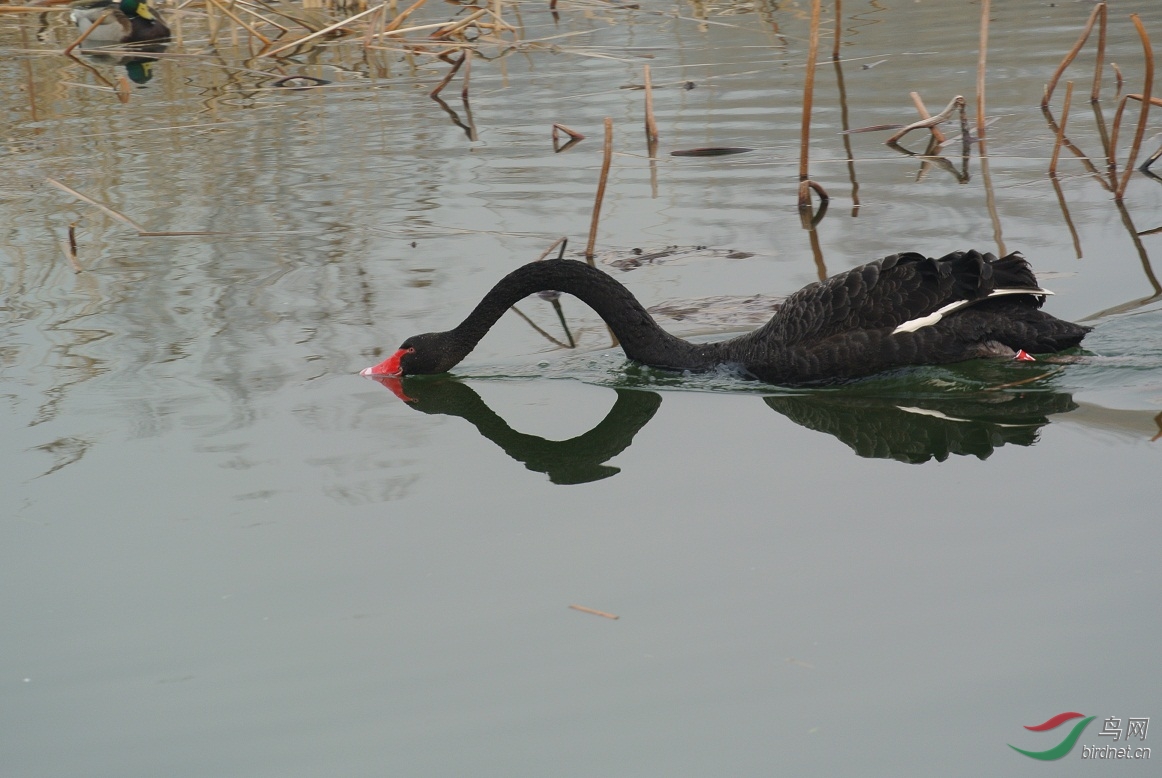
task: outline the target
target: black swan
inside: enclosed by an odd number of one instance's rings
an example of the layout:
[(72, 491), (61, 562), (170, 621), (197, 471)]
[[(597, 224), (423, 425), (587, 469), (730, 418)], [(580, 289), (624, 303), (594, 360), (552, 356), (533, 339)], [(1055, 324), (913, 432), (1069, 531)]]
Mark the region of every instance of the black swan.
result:
[(904, 366), (948, 363), (983, 357), (1055, 352), (1078, 345), (1090, 328), (1061, 320), (1039, 310), (1048, 291), (1040, 288), (1028, 263), (1018, 252), (1001, 258), (970, 250), (935, 259), (916, 253), (896, 254), (809, 285), (787, 298), (769, 322), (755, 331), (721, 342), (691, 343), (664, 332), (626, 287), (605, 273), (581, 262), (556, 258), (524, 265), (503, 278), (462, 322), (452, 330), (409, 337), (390, 358), (361, 372), (368, 377), (444, 373), (460, 362), (508, 308), (530, 294), (545, 290), (559, 290), (574, 295), (593, 308), (611, 328), (628, 358), (650, 366), (673, 370), (707, 371), (722, 365), (735, 366), (756, 379), (781, 386), (834, 383)]

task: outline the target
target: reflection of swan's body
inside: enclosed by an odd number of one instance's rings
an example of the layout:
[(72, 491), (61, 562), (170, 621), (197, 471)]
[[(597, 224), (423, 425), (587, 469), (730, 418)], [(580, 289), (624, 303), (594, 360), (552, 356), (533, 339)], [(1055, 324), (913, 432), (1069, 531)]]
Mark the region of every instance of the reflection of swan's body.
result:
[(1041, 392), (1018, 394), (995, 392), (970, 396), (944, 395), (940, 396), (887, 398), (850, 396), (831, 393), (767, 396), (763, 401), (798, 425), (835, 436), (861, 457), (887, 459), (916, 464), (931, 460), (944, 461), (951, 455), (974, 456), (983, 460), (1004, 444), (1030, 446), (1037, 442), (1039, 429), (1049, 422), (1049, 415), (1069, 413), (1078, 407), (1069, 394)]
[(1054, 318), (1039, 310), (1045, 294), (1025, 260), (1016, 253), (1000, 259), (975, 252), (957, 252), (937, 260), (913, 253), (894, 255), (808, 286), (788, 298), (767, 324), (748, 334), (716, 343), (693, 344), (664, 332), (628, 290), (605, 273), (573, 260), (552, 260), (524, 265), (501, 280), (461, 324), (450, 331), (411, 337), (385, 362), (363, 371), (364, 376), (444, 373), (462, 360), (509, 307), (532, 293), (552, 289), (571, 293), (592, 307), (611, 328), (629, 359), (659, 368), (703, 371), (722, 365), (736, 366), (759, 380), (784, 385), (836, 382), (909, 365), (949, 363), (986, 356), (1011, 355), (1020, 350), (1036, 353), (1052, 352), (1078, 345), (1088, 328)]
[[(1069, 394), (1041, 390), (1016, 393), (995, 391), (915, 393), (915, 383), (884, 396), (864, 395), (847, 390), (772, 395), (762, 398), (769, 407), (801, 426), (836, 437), (861, 457), (890, 459), (913, 464), (946, 459), (951, 455), (986, 458), (1003, 445), (1030, 446), (1037, 442), (1039, 430), (1058, 414), (1070, 414), (1078, 407)], [(577, 484), (614, 476), (619, 468), (604, 464), (630, 446), (636, 434), (654, 417), (663, 399), (653, 391), (617, 389), (617, 400), (604, 419), (589, 431), (568, 440), (552, 441), (514, 430), (466, 384), (447, 380), (378, 378), (380, 382), (417, 411), (463, 418), (512, 458), (533, 471), (546, 473), (554, 484)]]
[(619, 454), (631, 444), (634, 436), (654, 415), (661, 403), (661, 397), (654, 392), (618, 389), (616, 402), (604, 419), (588, 432), (565, 441), (553, 441), (514, 430), (499, 416), (467, 385), (454, 381), (401, 381), (384, 377), (380, 381), (415, 409), (430, 414), (440, 414), (464, 418), (474, 425), (481, 434), (498, 445), (512, 458), (524, 464), (529, 470), (546, 473), (554, 484), (578, 484), (607, 478), (619, 472), (618, 468), (603, 463)]

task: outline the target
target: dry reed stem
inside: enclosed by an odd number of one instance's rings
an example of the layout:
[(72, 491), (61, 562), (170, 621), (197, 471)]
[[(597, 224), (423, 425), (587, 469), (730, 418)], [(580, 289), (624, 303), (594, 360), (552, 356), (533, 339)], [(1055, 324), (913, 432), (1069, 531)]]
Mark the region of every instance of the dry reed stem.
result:
[(990, 0), (982, 0), (979, 52), (976, 90), (977, 128), (977, 136), (983, 144), (986, 129), (985, 116), (985, 79), (989, 24)]
[(659, 136), (653, 109), (652, 86), (650, 72), (650, 66), (647, 64), (643, 66), (643, 76), (645, 92), (645, 131), (650, 157), (655, 156), (656, 148)]
[(802, 211), (811, 207), (809, 182), (809, 143), (814, 81), (819, 39), (819, 23), (821, 7), (821, 0), (812, 0), (809, 45), (804, 90), (801, 124), (801, 140), (799, 174), (798, 206)]
[(1140, 99), (1141, 109), (1134, 139), (1128, 155), (1123, 176), (1115, 194), (1115, 200), (1120, 202), (1123, 198), (1131, 176), (1134, 171), (1134, 164), (1144, 136), (1150, 105), (1152, 101), (1152, 91), (1154, 72), (1154, 59), (1152, 47), (1145, 28), (1137, 14), (1131, 14), (1130, 18), (1134, 24), (1141, 40), (1144, 52), (1145, 62), (1145, 73), (1143, 90)]
[(833, 61), (840, 60), (840, 50), (842, 26), (841, 21), (841, 7), (842, 3), (841, 0), (835, 0), (834, 8), (835, 24), (834, 38), (832, 56)]
[[(561, 252), (562, 256), (568, 241), (567, 236), (562, 236), (555, 241), (538, 256), (535, 262), (543, 261), (553, 250), (559, 246), (562, 246)], [(557, 258), (560, 259), (561, 255)]]
[(594, 250), (600, 213), (612, 157), (613, 120), (607, 116), (604, 120), (604, 136), (603, 159), (591, 221), (585, 257), (590, 266), (595, 266), (594, 257)]
[[(912, 91), (910, 96), (922, 120), (930, 119), (931, 117), (918, 92)], [(942, 145), (947, 141), (946, 136), (935, 126), (931, 128), (932, 134), (938, 144)]]
[(463, 55), (464, 65), (463, 84), (461, 92), (461, 97), (463, 101), (469, 100), (469, 89), (471, 69), (473, 49), (468, 47)]
[(463, 19), (453, 23), (445, 29), (439, 30), (429, 36), (432, 40), (439, 40), (463, 29), (490, 12), (489, 9), (479, 9)]
[[(554, 344), (561, 348), (573, 348), (574, 346), (567, 345), (554, 337), (538, 325), (533, 321), (517, 307), (514, 305), (509, 308), (534, 329), (539, 334)], [(572, 340), (571, 335), (566, 328), (567, 333)]]
[(52, 178), (45, 178), (46, 182), (97, 208), (111, 217), (127, 225), (137, 232), (139, 237), (203, 236), (208, 235), (220, 235), (225, 233), (209, 231), (149, 231), (131, 219), (103, 204)]
[(450, 70), (437, 86), (429, 92), (429, 97), (437, 97), (440, 93), (448, 84), (457, 72), (465, 62), (467, 57), (467, 50), (459, 59), (454, 61)]
[(571, 609), (590, 614), (599, 616), (613, 620), (618, 620), (620, 616), (579, 605), (573, 604), (568, 606)]
[(272, 26), (276, 27), (284, 33), (290, 33), (290, 28), (280, 24), (264, 15), (257, 12), (246, 3), (235, 1), (232, 6), (239, 10), (249, 14)]
[(79, 46), (114, 12), (111, 7), (98, 17), (89, 28), (61, 52), (66, 55), (70, 55), (72, 51)]
[(324, 28), (301, 38), (299, 38), (273, 50), (259, 54), (258, 57), (272, 57), (277, 54), (290, 49), (344, 27), (361, 18), (378, 12), (381, 6), (375, 6)]
[[(1103, 26), (1100, 34), (1101, 40), (1100, 46), (1104, 46), (1104, 15), (1105, 3), (1100, 3), (1093, 10), (1079, 38), (1060, 64), (1045, 88), (1041, 105), (1042, 109), (1047, 108), (1060, 77), (1076, 57), (1087, 39), (1100, 12), (1103, 16)], [(1100, 76), (1101, 59), (1099, 59), (1098, 70), (1095, 79)]]
[[(413, 13), (425, 4), (428, 0), (417, 0), (411, 5), (394, 18), (384, 29), (382, 33), (388, 33), (396, 31), (405, 20)], [(393, 10), (394, 8), (394, 0), (393, 1)]]
[(145, 228), (132, 220), (107, 206), (98, 202), (54, 179), (50, 177), (45, 180), (50, 184), (97, 208), (111, 217), (127, 225), (139, 233), (146, 232)]
[(578, 141), (583, 140), (586, 136), (560, 123), (555, 123), (552, 125), (553, 133), (553, 140), (557, 141), (557, 131), (559, 130), (570, 136), (573, 140)]
[(914, 130), (933, 127), (948, 120), (959, 107), (964, 104), (965, 100), (963, 96), (957, 95), (938, 115), (907, 125), (885, 141), (885, 144), (890, 145), (897, 143), (901, 137)]
[(273, 41), (246, 23), (218, 0), (209, 0), (207, 1), (217, 7), (220, 11), (233, 20), (245, 29), (252, 35), (261, 40), (265, 46), (271, 45)]
[(1100, 20), (1093, 86), (1091, 92), (1091, 103), (1098, 103), (1100, 95), (1101, 81), (1105, 52), (1107, 28), (1107, 8), (1104, 2), (1098, 5), (1100, 12)]
[(59, 8), (40, 6), (28, 6), (0, 5), (0, 13), (36, 13), (38, 14), (55, 12), (70, 12), (74, 9), (67, 7)]
[(1062, 116), (1058, 130), (1049, 168), (1049, 174), (1055, 177), (1060, 151), (1063, 143), (1068, 116), (1070, 108), (1073, 86), (1073, 82), (1068, 80), (1067, 84)]

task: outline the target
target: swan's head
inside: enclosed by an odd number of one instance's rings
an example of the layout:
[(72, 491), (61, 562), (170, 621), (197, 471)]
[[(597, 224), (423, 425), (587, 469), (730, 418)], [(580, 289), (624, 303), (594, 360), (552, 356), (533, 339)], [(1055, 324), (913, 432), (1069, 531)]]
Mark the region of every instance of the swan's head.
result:
[(406, 375), (437, 374), (446, 372), (462, 360), (465, 353), (453, 347), (455, 340), (450, 332), (441, 332), (413, 336), (404, 341), (396, 352), (379, 364), (363, 369), (359, 375), (374, 377), (401, 377)]

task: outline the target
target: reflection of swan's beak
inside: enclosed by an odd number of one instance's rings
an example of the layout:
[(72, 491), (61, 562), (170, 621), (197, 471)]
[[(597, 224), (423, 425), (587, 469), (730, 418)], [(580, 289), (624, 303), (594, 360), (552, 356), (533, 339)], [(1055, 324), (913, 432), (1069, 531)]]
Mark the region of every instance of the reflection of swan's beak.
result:
[(396, 397), (405, 402), (414, 404), (417, 400), (406, 395), (403, 390), (402, 385), (402, 379), (393, 377), (369, 375), (366, 370), (360, 375), (367, 375), (382, 385), (393, 393)]

